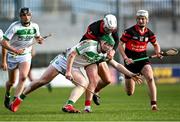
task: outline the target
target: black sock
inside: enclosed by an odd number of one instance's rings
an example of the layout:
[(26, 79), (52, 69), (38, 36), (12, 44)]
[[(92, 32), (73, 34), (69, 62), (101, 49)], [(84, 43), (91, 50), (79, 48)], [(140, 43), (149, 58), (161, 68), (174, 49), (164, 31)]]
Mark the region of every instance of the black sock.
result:
[(10, 92), (6, 92), (6, 96), (10, 96)]
[(27, 95), (21, 94), (20, 97), (23, 101), (24, 100), (26, 96)]
[(155, 101), (151, 101), (151, 105), (156, 105), (158, 103)]
[(68, 99), (67, 104), (73, 105), (75, 103), (71, 100), (69, 100)]
[(13, 99), (13, 101), (18, 97), (14, 96)]

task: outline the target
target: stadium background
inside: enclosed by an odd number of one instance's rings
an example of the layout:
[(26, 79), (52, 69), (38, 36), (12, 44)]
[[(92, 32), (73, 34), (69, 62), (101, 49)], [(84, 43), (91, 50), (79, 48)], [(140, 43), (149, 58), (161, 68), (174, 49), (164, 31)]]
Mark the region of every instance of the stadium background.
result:
[[(33, 21), (39, 24), (41, 33), (43, 36), (52, 32), (53, 36), (48, 38), (43, 45), (35, 45), (36, 55), (33, 60), (33, 74), (37, 77), (42, 73), (44, 69), (54, 57), (58, 54), (62, 54), (65, 49), (74, 45), (78, 42), (83, 34), (86, 30), (87, 26), (92, 22), (103, 17), (106, 13), (112, 13), (116, 15), (118, 19), (118, 25), (119, 35), (121, 35), (123, 30), (131, 25), (135, 24), (135, 12), (139, 9), (145, 9), (149, 11), (150, 15), (150, 21), (149, 26), (157, 35), (158, 42), (160, 43), (162, 50), (165, 50), (173, 47), (179, 49), (180, 47), (179, 41), (180, 21), (180, 0), (97, 0), (33, 0), (0, 0), (0, 28), (5, 32), (7, 28), (13, 21), (18, 19), (18, 11), (20, 7), (30, 7), (33, 12)], [(180, 55), (172, 57), (166, 57), (162, 60), (156, 59), (152, 59), (154, 67), (154, 73), (157, 83), (180, 83)], [(70, 86), (72, 85), (68, 83), (61, 77), (59, 77), (53, 82), (55, 86), (63, 85)], [(123, 81), (121, 74), (118, 74), (112, 67), (112, 73), (114, 76), (114, 80), (115, 84)], [(0, 71), (0, 85), (4, 87), (4, 83), (7, 77), (5, 72)], [(117, 51), (115, 59), (123, 64), (122, 59)], [(148, 54), (153, 54), (151, 45), (148, 49)], [(59, 79), (63, 83), (58, 85)]]

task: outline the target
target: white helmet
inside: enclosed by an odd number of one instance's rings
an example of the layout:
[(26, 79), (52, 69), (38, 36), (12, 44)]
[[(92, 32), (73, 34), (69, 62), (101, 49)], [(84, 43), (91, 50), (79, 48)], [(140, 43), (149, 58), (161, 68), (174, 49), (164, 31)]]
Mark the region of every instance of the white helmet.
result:
[(3, 32), (0, 28), (0, 40), (4, 39), (3, 38)]
[(137, 18), (139, 16), (143, 16), (147, 18), (148, 20), (149, 16), (148, 11), (144, 10), (138, 10), (136, 14)]
[(104, 27), (105, 27), (110, 30), (113, 30), (117, 28), (117, 20), (115, 16), (111, 14), (109, 14), (105, 16), (103, 20), (104, 22)]

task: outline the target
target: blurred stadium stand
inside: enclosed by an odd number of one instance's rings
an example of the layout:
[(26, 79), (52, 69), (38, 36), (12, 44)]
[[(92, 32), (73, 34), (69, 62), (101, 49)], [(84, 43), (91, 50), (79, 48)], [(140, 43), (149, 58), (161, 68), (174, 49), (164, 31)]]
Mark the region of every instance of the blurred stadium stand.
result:
[(156, 82), (161, 83), (175, 83), (179, 82), (180, 84), (180, 66), (178, 65), (171, 65), (173, 66), (165, 65), (155, 65), (153, 69), (154, 73), (154, 76), (156, 80)]
[[(135, 23), (135, 14), (138, 9), (145, 9), (149, 11), (150, 15), (150, 20), (149, 27), (157, 34), (157, 38), (163, 50), (174, 47), (180, 49), (179, 39), (180, 37), (179, 33), (180, 21), (180, 0), (0, 0), (0, 28), (5, 32), (7, 28), (13, 21), (18, 19), (18, 11), (20, 7), (30, 7), (33, 12), (33, 21), (39, 24), (42, 36), (51, 33), (54, 35), (48, 38), (43, 45), (35, 45), (36, 55), (33, 60), (33, 65), (36, 67), (43, 67), (47, 66), (52, 59), (59, 53), (63, 53), (65, 49), (74, 45), (80, 40), (88, 25), (92, 22), (103, 17), (106, 13), (111, 13), (115, 14), (118, 18), (118, 28), (120, 36), (124, 29), (131, 26)], [(179, 66), (180, 59), (180, 55), (177, 56), (164, 58), (166, 59), (162, 61), (157, 59), (152, 59), (154, 64), (175, 64)], [(175, 68), (171, 71), (175, 74), (180, 71)], [(153, 54), (151, 45), (149, 48), (149, 54)], [(165, 69), (165, 72), (169, 73), (169, 70)], [(155, 69), (155, 72), (162, 72)]]

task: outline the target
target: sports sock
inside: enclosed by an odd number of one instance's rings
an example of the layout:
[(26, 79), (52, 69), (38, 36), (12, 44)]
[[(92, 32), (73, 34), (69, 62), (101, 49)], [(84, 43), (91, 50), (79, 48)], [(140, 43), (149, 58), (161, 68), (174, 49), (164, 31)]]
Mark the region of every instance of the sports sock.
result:
[(27, 95), (21, 94), (20, 97), (20, 99), (24, 100), (26, 96)]
[(91, 112), (91, 106), (85, 106), (84, 110), (90, 110)]
[(85, 106), (90, 106), (91, 105), (91, 101), (90, 100), (86, 100), (85, 102)]
[(67, 104), (73, 105), (75, 103), (71, 100), (69, 100), (68, 99)]
[(158, 103), (155, 101), (151, 101), (151, 105), (156, 105)]
[(6, 92), (5, 94), (6, 96), (10, 96), (10, 92)]

